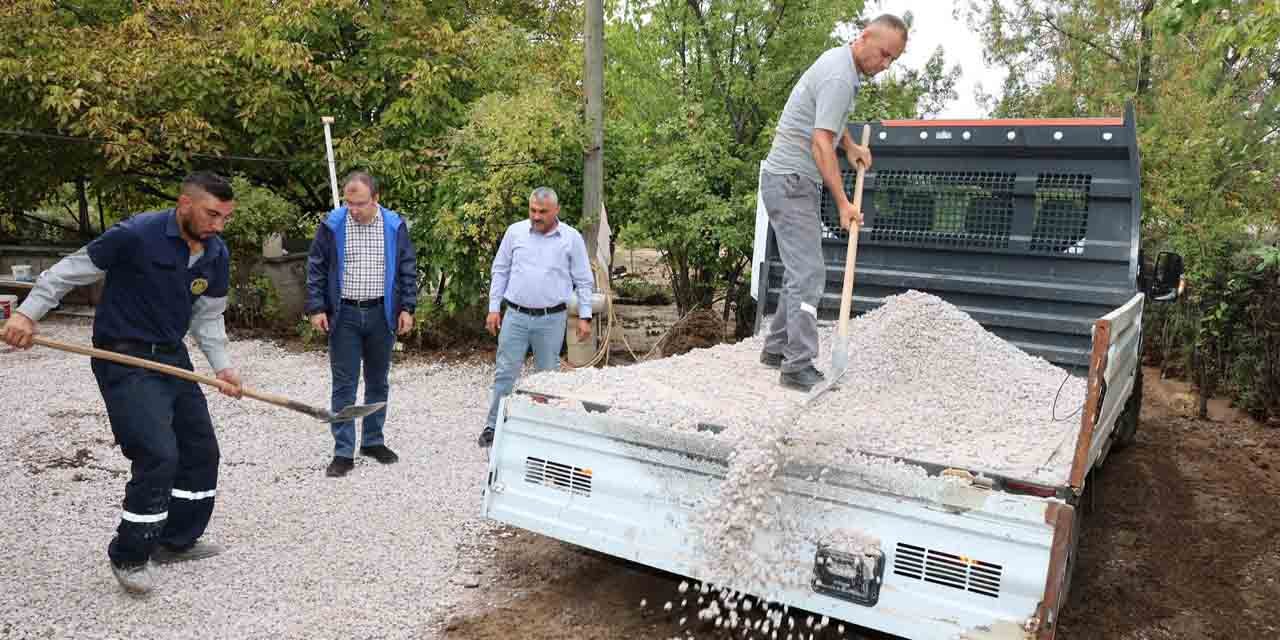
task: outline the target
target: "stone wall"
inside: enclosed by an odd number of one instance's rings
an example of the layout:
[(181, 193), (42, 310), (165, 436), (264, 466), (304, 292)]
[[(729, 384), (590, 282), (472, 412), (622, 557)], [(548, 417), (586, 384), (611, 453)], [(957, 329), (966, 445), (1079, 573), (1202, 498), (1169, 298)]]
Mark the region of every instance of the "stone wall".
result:
[[(270, 281), (278, 297), (280, 323), (284, 326), (293, 326), (302, 316), (305, 302), (307, 253), (291, 253), (279, 257), (261, 258), (249, 268), (252, 275), (265, 275)], [(12, 266), (21, 264), (30, 265), (33, 277), (75, 251), (78, 247), (42, 245), (0, 245), (0, 279), (10, 279)], [(70, 304), (97, 304), (101, 297), (102, 282), (92, 286), (75, 288), (64, 301)], [(6, 294), (15, 292), (5, 289)]]

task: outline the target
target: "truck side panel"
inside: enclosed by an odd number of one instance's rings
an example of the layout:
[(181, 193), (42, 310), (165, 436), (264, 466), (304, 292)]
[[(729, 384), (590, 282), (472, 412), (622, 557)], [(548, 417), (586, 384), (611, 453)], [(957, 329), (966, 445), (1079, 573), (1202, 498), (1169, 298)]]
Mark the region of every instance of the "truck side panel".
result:
[[(884, 562), (875, 605), (866, 606), (795, 584), (774, 595), (774, 600), (913, 639), (1028, 637), (1027, 626), (1043, 605), (1057, 531), (1051, 516), (1068, 507), (1054, 501), (993, 492), (954, 482), (924, 497), (904, 496), (873, 488), (864, 471), (835, 471), (821, 484), (807, 480), (803, 473), (781, 477), (783, 508), (803, 518), (816, 531), (854, 528), (878, 539)], [(669, 434), (622, 424), (610, 418), (536, 404), (518, 396), (504, 403), (498, 435), (492, 453), (483, 513), (490, 518), (591, 549), (696, 579), (709, 578), (693, 524), (702, 499), (715, 493), (724, 474), (726, 452), (709, 446), (693, 456), (682, 453), (697, 448), (671, 442)], [(783, 564), (816, 577), (817, 540), (808, 540)], [(782, 548), (778, 533), (766, 533), (755, 541), (763, 549)]]

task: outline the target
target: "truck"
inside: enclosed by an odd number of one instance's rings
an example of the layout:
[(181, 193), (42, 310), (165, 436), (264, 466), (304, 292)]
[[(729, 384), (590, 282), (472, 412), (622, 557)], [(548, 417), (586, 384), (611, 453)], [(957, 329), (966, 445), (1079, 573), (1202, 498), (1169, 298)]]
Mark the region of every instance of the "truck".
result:
[[(1176, 299), (1183, 265), (1178, 254), (1161, 252), (1149, 266), (1140, 248), (1141, 208), (1140, 164), (1134, 109), (1127, 104), (1122, 116), (1058, 119), (924, 120), (850, 123), (852, 137), (869, 123), (874, 166), (865, 174), (853, 304), (855, 314), (874, 309), (890, 296), (910, 290), (927, 292), (955, 305), (1002, 339), (1086, 379), (1086, 396), (1067, 447), (1071, 470), (1063, 482), (1051, 483), (955, 465), (944, 459), (901, 461), (950, 480), (947, 491), (927, 496), (901, 494), (852, 470), (828, 475), (820, 489), (805, 469), (784, 470), (778, 479), (778, 500), (794, 502), (797, 510), (818, 493), (827, 505), (819, 517), (833, 524), (850, 523), (880, 540), (869, 563), (842, 549), (813, 545), (798, 552), (813, 567), (808, 586), (787, 586), (772, 596), (777, 603), (896, 636), (914, 639), (1054, 639), (1076, 563), (1087, 484), (1113, 450), (1134, 443), (1142, 400), (1142, 320), (1145, 304)], [(611, 414), (609, 405), (585, 403), (586, 413), (539, 401), (539, 390), (524, 388), (503, 403), (485, 481), (482, 514), (492, 520), (695, 580), (707, 580), (687, 530), (696, 504), (687, 497), (714, 490), (728, 467), (731, 452), (711, 439), (661, 430)], [(784, 272), (764, 211), (758, 205), (752, 273), (758, 332), (777, 305)], [(821, 215), (827, 278), (818, 316), (826, 322), (838, 313), (848, 240), (830, 196), (824, 192)], [(857, 173), (841, 158), (846, 190)]]

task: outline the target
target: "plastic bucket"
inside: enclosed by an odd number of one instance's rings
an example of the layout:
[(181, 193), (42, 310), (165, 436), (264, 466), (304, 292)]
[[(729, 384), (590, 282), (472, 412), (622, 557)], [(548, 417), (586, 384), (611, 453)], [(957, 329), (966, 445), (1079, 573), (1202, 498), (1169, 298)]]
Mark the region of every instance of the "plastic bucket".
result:
[(0, 320), (6, 320), (11, 317), (13, 312), (17, 306), (18, 297), (16, 295), (8, 294), (0, 294)]

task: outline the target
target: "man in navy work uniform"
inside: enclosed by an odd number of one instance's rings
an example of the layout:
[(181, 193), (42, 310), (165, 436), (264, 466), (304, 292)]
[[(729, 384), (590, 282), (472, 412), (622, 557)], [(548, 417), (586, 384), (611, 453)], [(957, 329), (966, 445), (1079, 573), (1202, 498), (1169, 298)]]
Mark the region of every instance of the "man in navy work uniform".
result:
[(781, 297), (766, 338), (760, 361), (767, 366), (781, 369), (780, 382), (784, 387), (808, 391), (825, 377), (811, 364), (818, 354), (817, 309), (825, 285), (825, 266), (821, 247), (822, 225), (820, 218), (822, 184), (826, 185), (839, 213), (841, 226), (848, 229), (855, 220), (861, 225), (862, 217), (845, 194), (835, 150), (839, 144), (851, 162), (871, 167), (870, 149), (854, 143), (847, 130), (847, 121), (860, 85), (860, 76), (871, 77), (883, 71), (904, 52), (908, 27), (897, 17), (885, 14), (869, 22), (855, 42), (826, 51), (797, 81), (780, 115), (771, 149), (763, 164), (759, 188), (785, 270)]
[[(314, 328), (328, 333), (332, 383), (331, 407), (336, 412), (354, 403), (363, 362), (366, 404), (385, 402), (389, 391), (388, 379), (395, 336), (411, 331), (417, 296), (416, 256), (403, 218), (378, 204), (378, 182), (367, 173), (353, 172), (345, 180), (343, 190), (346, 206), (333, 210), (319, 227), (309, 253), (306, 311)], [(386, 465), (398, 461), (398, 455), (385, 445), (383, 430), (386, 414), (385, 408), (363, 418), (360, 452)], [(331, 424), (335, 443), (334, 454), (325, 474), (330, 477), (342, 477), (354, 468), (355, 438), (354, 420)]]
[[(551, 188), (539, 187), (532, 192), (529, 201), (529, 219), (508, 226), (491, 269), (492, 276), (486, 329), (499, 337), (494, 388), (486, 424), (478, 439), (479, 447), (490, 447), (493, 441), (499, 404), (512, 390), (528, 352), (532, 347), (537, 370), (557, 369), (567, 323), (566, 302), (571, 292), (576, 290), (578, 305), (577, 333), (582, 338), (589, 336), (593, 282), (584, 240), (578, 231), (558, 220), (559, 207), (557, 194)], [(504, 305), (507, 311), (504, 317), (500, 312)]]
[[(240, 396), (240, 380), (228, 357), (224, 319), (229, 283), (229, 253), (220, 236), (235, 207), (231, 185), (219, 176), (201, 172), (186, 177), (175, 209), (139, 214), (111, 227), (97, 239), (42, 273), (34, 289), (4, 328), (5, 343), (29, 349), (37, 323), (73, 287), (106, 279), (100, 303), (95, 310), (93, 346), (190, 370), (194, 368), (182, 339), (189, 332), (203, 351), (227, 395)], [(138, 595), (151, 591), (154, 581), (148, 562), (164, 563), (205, 558), (222, 552), (220, 546), (200, 540), (212, 515), (220, 453), (205, 397), (197, 384), (154, 371), (93, 359), (90, 364), (106, 405), (113, 435), (132, 465), (117, 533), (107, 549), (112, 571), (125, 590)]]

